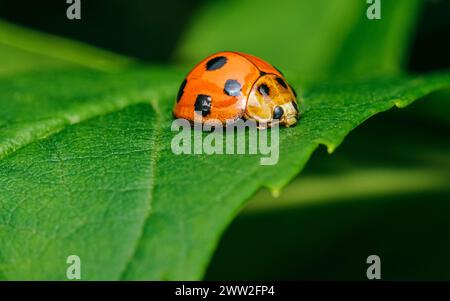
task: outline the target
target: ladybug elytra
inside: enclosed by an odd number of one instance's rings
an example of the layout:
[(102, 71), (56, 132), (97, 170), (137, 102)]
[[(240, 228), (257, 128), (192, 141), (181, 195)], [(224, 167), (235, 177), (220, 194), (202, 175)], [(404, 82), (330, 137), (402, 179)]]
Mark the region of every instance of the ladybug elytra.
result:
[(286, 81), (280, 71), (268, 63), (254, 56), (237, 52), (220, 52), (206, 58), (193, 68), (181, 84), (173, 112), (176, 117), (194, 121), (195, 114), (201, 115), (203, 123), (213, 120), (218, 120), (224, 124), (229, 120), (246, 119), (254, 120), (259, 124), (265, 124), (270, 127), (273, 123), (279, 123), (288, 127), (297, 124), (299, 113), (295, 91)]

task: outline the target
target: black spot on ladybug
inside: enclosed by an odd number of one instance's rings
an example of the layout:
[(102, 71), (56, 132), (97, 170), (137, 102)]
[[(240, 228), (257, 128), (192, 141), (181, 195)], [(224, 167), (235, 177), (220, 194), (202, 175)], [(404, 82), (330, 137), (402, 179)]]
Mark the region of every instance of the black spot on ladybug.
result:
[(265, 84), (261, 84), (258, 88), (259, 93), (265, 96), (268, 96), (270, 94), (270, 90), (268, 86)]
[(237, 96), (241, 94), (241, 90), (242, 88), (240, 83), (236, 80), (234, 80), (230, 79), (226, 81), (224, 88), (224, 92), (228, 95), (233, 96)]
[(273, 118), (275, 119), (279, 119), (283, 116), (284, 112), (284, 111), (280, 106), (276, 106), (273, 113)]
[(211, 108), (211, 100), (212, 102), (211, 96), (201, 94), (197, 96), (194, 107), (196, 112), (201, 112), (201, 113), (203, 117), (207, 116), (210, 112)]
[(181, 85), (178, 92), (177, 99), (177, 101), (178, 103), (183, 95), (184, 91), (184, 89), (187, 83), (187, 79), (184, 79), (184, 80)]
[(211, 59), (206, 63), (206, 69), (209, 71), (211, 71), (219, 69), (224, 66), (227, 62), (227, 58), (223, 56), (219, 56)]
[(297, 105), (296, 101), (292, 101), (292, 104), (297, 113), (299, 113), (298, 105)]
[(293, 92), (295, 97), (297, 98), (297, 93), (293, 87), (291, 85), (290, 87)]
[(287, 85), (284, 80), (280, 77), (277, 77), (276, 80), (280, 85), (286, 89), (287, 89)]

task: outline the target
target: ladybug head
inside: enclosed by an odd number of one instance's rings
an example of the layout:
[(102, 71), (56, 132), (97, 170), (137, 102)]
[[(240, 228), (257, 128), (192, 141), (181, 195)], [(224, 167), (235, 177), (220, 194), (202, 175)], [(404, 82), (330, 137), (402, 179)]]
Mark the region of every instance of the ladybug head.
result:
[(282, 77), (274, 74), (265, 74), (260, 77), (253, 86), (248, 98), (246, 111), (245, 114), (246, 118), (256, 120), (257, 122), (270, 124), (279, 123), (288, 127), (296, 124), (299, 117), (299, 112), (295, 92), (286, 82)]

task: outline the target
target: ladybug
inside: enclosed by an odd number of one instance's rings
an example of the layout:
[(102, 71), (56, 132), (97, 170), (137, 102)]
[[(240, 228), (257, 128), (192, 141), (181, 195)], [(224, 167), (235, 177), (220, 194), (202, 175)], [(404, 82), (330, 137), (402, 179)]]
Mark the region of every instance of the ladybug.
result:
[(293, 88), (288, 84), (280, 71), (268, 63), (257, 57), (244, 53), (227, 51), (214, 54), (203, 60), (191, 70), (180, 86), (173, 112), (175, 117), (189, 120), (193, 122), (196, 118), (195, 114), (202, 117), (202, 123), (218, 119), (222, 124), (240, 119), (254, 120), (259, 124), (265, 124), (269, 127), (276, 122), (288, 127), (296, 124), (299, 117), (299, 110), (297, 104), (297, 95)]

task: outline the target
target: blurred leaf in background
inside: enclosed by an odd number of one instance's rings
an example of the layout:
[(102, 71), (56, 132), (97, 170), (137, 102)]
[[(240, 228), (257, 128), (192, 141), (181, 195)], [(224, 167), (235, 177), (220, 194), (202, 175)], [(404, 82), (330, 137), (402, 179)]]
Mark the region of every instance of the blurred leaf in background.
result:
[(334, 78), (353, 75), (365, 77), (389, 73), (398, 72), (407, 59), (406, 54), (409, 48), (411, 35), (416, 22), (421, 1), (409, 0), (383, 1), (383, 20), (373, 21), (366, 19), (366, 2), (358, 0), (325, 0), (311, 1), (303, 0), (271, 1), (235, 0), (225, 1), (213, 1), (198, 12), (177, 53), (178, 58), (183, 61), (195, 62), (212, 52), (230, 49), (251, 53), (266, 59), (282, 69), (299, 75), (302, 81), (309, 83), (328, 77)]
[(115, 54), (56, 36), (40, 34), (38, 39), (36, 39), (36, 34), (27, 30), (9, 23), (0, 20), (0, 53), (2, 57), (0, 67), (0, 74), (13, 74), (18, 72), (35, 70), (57, 68), (76, 66), (105, 71), (116, 71), (131, 64), (132, 60), (129, 58)]

